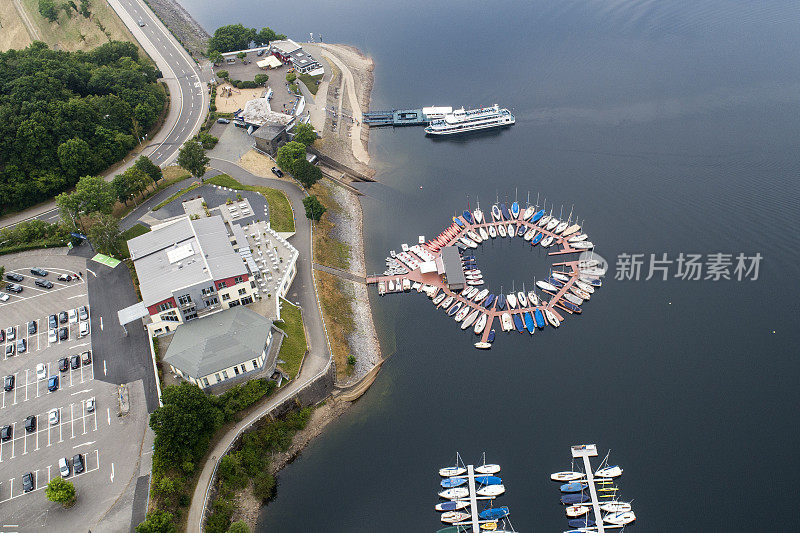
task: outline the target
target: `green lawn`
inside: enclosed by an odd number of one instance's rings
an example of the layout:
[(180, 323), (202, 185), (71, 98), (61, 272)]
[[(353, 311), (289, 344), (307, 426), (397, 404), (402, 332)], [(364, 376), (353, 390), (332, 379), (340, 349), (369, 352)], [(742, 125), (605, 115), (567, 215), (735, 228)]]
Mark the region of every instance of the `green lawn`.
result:
[(314, 95), (317, 93), (319, 86), (317, 85), (317, 81), (321, 80), (322, 76), (323, 75), (311, 76), (304, 74), (298, 75), (298, 79), (304, 83), (310, 92)]
[(206, 180), (206, 182), (220, 186), (238, 190), (245, 190), (261, 193), (265, 198), (269, 206), (270, 225), (273, 230), (280, 232), (291, 232), (295, 231), (294, 218), (289, 200), (282, 191), (262, 186), (252, 186), (242, 184), (228, 175), (224, 174), (220, 174)]
[(300, 309), (286, 300), (281, 298), (280, 302), (281, 308), (281, 316), (283, 320), (274, 322), (276, 326), (286, 333), (278, 356), (284, 363), (280, 364), (281, 369), (293, 379), (297, 374), (304, 356), (307, 349), (307, 343)]

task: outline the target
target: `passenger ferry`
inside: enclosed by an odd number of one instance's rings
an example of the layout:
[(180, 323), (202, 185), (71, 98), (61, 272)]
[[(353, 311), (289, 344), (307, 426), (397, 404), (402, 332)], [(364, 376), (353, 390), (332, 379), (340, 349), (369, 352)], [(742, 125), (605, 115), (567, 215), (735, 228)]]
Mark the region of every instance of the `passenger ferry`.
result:
[(496, 104), (492, 106), (480, 109), (468, 110), (462, 108), (445, 115), (443, 119), (431, 121), (430, 125), (424, 129), (427, 135), (446, 135), (499, 127), (506, 127), (515, 123), (515, 118), (508, 109), (501, 108)]

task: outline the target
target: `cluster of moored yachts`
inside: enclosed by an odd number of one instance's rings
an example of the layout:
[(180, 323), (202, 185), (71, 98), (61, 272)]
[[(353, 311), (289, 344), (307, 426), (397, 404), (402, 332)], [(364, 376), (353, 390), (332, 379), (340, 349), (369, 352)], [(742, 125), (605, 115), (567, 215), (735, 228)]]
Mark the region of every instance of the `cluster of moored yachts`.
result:
[(617, 500), (617, 493), (619, 489), (616, 485), (615, 479), (622, 475), (623, 469), (617, 465), (600, 467), (590, 481), (584, 473), (572, 471), (556, 472), (551, 475), (551, 480), (562, 483), (560, 487), (561, 501), (565, 508), (569, 526), (576, 529), (566, 533), (577, 533), (587, 531), (594, 531), (596, 524), (593, 512), (593, 505), (589, 483), (593, 484), (597, 495), (598, 505), (605, 527), (622, 527), (633, 523), (636, 519), (630, 503)]
[[(494, 499), (506, 492), (501, 477), (496, 476), (500, 471), (500, 466), (496, 464), (485, 464), (474, 468), (474, 484), (469, 484), (469, 475), (467, 469), (461, 466), (440, 468), (439, 473), (443, 478), (440, 483), (443, 490), (438, 493), (441, 499), (448, 500), (435, 505), (435, 510), (441, 512), (441, 521), (453, 525), (447, 528), (440, 530), (436, 533), (457, 533), (462, 532), (473, 525), (472, 510), (473, 498), (476, 505), (480, 504), (485, 509), (477, 511), (477, 523), (483, 531), (494, 531), (498, 533), (511, 533), (504, 529), (498, 529), (502, 521), (507, 518), (510, 513), (508, 507), (496, 507), (492, 506)], [(470, 494), (470, 486), (475, 487), (475, 495)]]
[(545, 214), (544, 208), (537, 211), (536, 206), (529, 206), (523, 211), (515, 200), (509, 210), (505, 203), (496, 204), (491, 207), (491, 220), (487, 219), (479, 207), (473, 211), (465, 210), (462, 215), (453, 217), (453, 223), (435, 238), (428, 241), (425, 246), (435, 252), (446, 246), (455, 245), (462, 251), (468, 248), (475, 248), (484, 241), (498, 237), (522, 237), (533, 246), (540, 244), (545, 248), (557, 243), (565, 243), (573, 250), (587, 250), (594, 247), (593, 243), (587, 240), (589, 235), (580, 232), (582, 226), (561, 220), (549, 214)]

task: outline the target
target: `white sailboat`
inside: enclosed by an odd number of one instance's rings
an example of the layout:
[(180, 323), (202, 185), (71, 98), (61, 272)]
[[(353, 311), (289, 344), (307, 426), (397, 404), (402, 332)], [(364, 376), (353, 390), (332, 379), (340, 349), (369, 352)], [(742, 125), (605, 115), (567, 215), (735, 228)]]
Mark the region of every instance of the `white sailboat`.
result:
[(476, 494), (480, 496), (498, 496), (504, 493), (506, 488), (501, 484), (496, 485), (488, 485), (476, 490)]
[(536, 284), (540, 289), (549, 291), (554, 292), (559, 292), (557, 288), (551, 284), (540, 280), (541, 281), (536, 281)]
[(489, 292), (488, 289), (484, 289), (477, 293), (473, 299), (473, 301), (477, 302), (481, 302), (487, 296)]
[(562, 233), (562, 235), (566, 237), (567, 236), (571, 235), (580, 230), (581, 226), (576, 224), (573, 224), (565, 229)]
[(549, 309), (544, 309), (544, 313), (547, 320), (551, 325), (552, 326), (556, 328), (560, 326), (560, 322), (559, 320), (553, 312)]
[(524, 308), (528, 306), (528, 302), (525, 294), (522, 290), (517, 293), (517, 298), (520, 308)]
[(584, 515), (588, 513), (590, 509), (588, 506), (578, 505), (573, 505), (565, 508), (567, 518), (576, 518)]
[(527, 221), (527, 220), (531, 218), (535, 212), (535, 207), (533, 206), (528, 206), (522, 215), (522, 219)]
[(547, 247), (551, 245), (554, 241), (554, 237), (550, 236), (546, 236), (540, 243), (542, 247)]
[(569, 238), (568, 241), (570, 243), (574, 243), (583, 241), (587, 239), (589, 235), (585, 234), (579, 234), (581, 235), (576, 235)]
[(512, 293), (507, 295), (506, 300), (510, 309), (515, 309), (517, 306), (517, 300), (516, 296)]
[(552, 272), (551, 274), (553, 278), (563, 282), (565, 283), (569, 281), (571, 277), (562, 272)]
[(553, 233), (560, 234), (567, 228), (568, 224), (568, 222), (560, 222), (556, 227)]
[(445, 499), (461, 499), (466, 498), (469, 494), (469, 490), (464, 487), (457, 487), (444, 490), (438, 493), (439, 496)]
[(538, 221), (537, 225), (540, 227), (545, 227), (549, 222), (552, 218), (552, 216), (550, 215), (545, 215)]
[(501, 469), (500, 465), (496, 464), (486, 464), (479, 466), (475, 467), (474, 470), (477, 474), (486, 475), (492, 475), (498, 473)]
[(589, 241), (581, 241), (579, 242), (573, 243), (572, 242), (571, 247), (575, 249), (590, 249), (594, 247), (593, 243)]
[(494, 225), (490, 225), (489, 227), (488, 225), (488, 232), (491, 238), (493, 239), (497, 237), (497, 232)]
[(531, 307), (535, 307), (539, 306), (539, 299), (535, 292), (533, 291), (528, 291), (528, 300)]
[(546, 229), (549, 231), (553, 231), (559, 223), (559, 220), (555, 218), (551, 218), (551, 219), (547, 224)]
[(499, 224), (497, 227), (497, 230), (500, 237), (505, 238), (507, 235), (506, 229), (504, 225), (503, 224)]
[(438, 304), (439, 304), (445, 299), (446, 295), (445, 293), (442, 293), (433, 298), (432, 303), (438, 306)]
[(441, 521), (447, 523), (451, 523), (461, 522), (465, 520), (471, 516), (470, 514), (459, 511), (449, 511), (441, 514)]
[(534, 229), (529, 229), (524, 235), (523, 237), (525, 241), (531, 241), (535, 234), (536, 234), (536, 230)]
[(633, 511), (626, 511), (622, 512), (614, 513), (604, 516), (603, 521), (609, 524), (616, 525), (626, 525), (631, 523), (637, 519)]
[(609, 478), (615, 478), (621, 476), (623, 472), (622, 468), (616, 465), (612, 466), (607, 466), (596, 471), (594, 475), (598, 477)]
[(591, 285), (585, 282), (580, 280), (576, 280), (574, 284), (576, 286), (582, 290), (587, 293), (592, 294), (595, 292), (595, 288)]
[(630, 511), (632, 507), (630, 503), (626, 502), (616, 501), (610, 501), (601, 504), (600, 506), (601, 510), (611, 513), (618, 513), (623, 512)]
[(451, 305), (454, 300), (454, 296), (449, 296), (437, 307), (441, 307), (447, 309)]
[(472, 308), (466, 305), (456, 313), (455, 317), (455, 321), (457, 322), (461, 322), (467, 315), (471, 310)]
[(485, 328), (488, 319), (488, 315), (484, 313), (480, 315), (480, 316), (475, 323), (474, 328), (474, 333), (477, 335), (481, 334)]
[(511, 239), (512, 238), (514, 237), (516, 232), (515, 228), (513, 224), (508, 224), (507, 231), (508, 231), (508, 235)]
[(463, 475), (467, 472), (466, 468), (457, 466), (453, 467), (449, 467), (441, 468), (439, 471), (440, 476), (445, 477), (450, 477)]
[(503, 313), (501, 316), (501, 327), (503, 331), (510, 331), (514, 328), (513, 321), (509, 313)]
[(483, 240), (487, 240), (489, 239), (489, 235), (484, 227), (480, 227), (478, 230), (478, 231), (480, 235)]
[(563, 471), (551, 474), (551, 480), (558, 482), (567, 482), (579, 480), (584, 478), (585, 474), (579, 472), (569, 471)]
[(480, 224), (483, 222), (483, 214), (482, 210), (479, 209), (481, 208), (476, 208), (473, 212), (475, 223)]
[(475, 310), (470, 314), (468, 315), (466, 319), (462, 322), (461, 327), (462, 330), (465, 330), (471, 326), (475, 321), (478, 317), (480, 311)]

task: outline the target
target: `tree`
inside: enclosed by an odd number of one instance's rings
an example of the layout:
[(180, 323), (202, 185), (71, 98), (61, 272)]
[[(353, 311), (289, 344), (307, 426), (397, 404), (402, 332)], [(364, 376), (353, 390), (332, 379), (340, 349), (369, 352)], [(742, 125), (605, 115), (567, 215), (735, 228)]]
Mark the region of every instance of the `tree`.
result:
[(242, 51), (241, 51), (237, 53), (237, 58), (241, 59), (239, 60), (244, 60), (246, 57), (246, 53)]
[(76, 194), (62, 193), (56, 197), (55, 202), (59, 210), (60, 215), (65, 224), (72, 229), (77, 229), (80, 227), (83, 232), (83, 228), (80, 220), (81, 216), (81, 205), (80, 200)]
[(293, 172), (293, 167), (295, 162), (301, 159), (305, 159), (306, 149), (304, 144), (294, 141), (292, 141), (280, 147), (277, 152), (276, 158), (276, 162), (284, 171)]
[(53, 477), (46, 486), (46, 496), (50, 501), (61, 504), (65, 507), (69, 507), (74, 504), (76, 497), (76, 492), (74, 486), (71, 482), (67, 481), (60, 477)]
[(222, 26), (215, 31), (213, 36), (209, 39), (209, 54), (214, 51), (222, 52), (223, 53), (248, 48), (250, 42), (254, 40), (257, 34), (255, 29), (244, 27), (241, 23), (237, 24)]
[(79, 138), (72, 138), (60, 144), (57, 149), (57, 152), (62, 171), (71, 179), (75, 180), (81, 175), (90, 171), (92, 164), (92, 159), (91, 148), (87, 142)]
[(271, 41), (285, 39), (286, 37), (282, 35), (280, 36), (274, 32), (271, 28), (267, 27), (263, 27), (258, 33), (255, 40), (263, 45), (269, 44)]
[(147, 514), (145, 521), (136, 526), (136, 533), (177, 533), (178, 530), (173, 522), (173, 517), (171, 513), (164, 511), (155, 509)]
[(38, 5), (38, 10), (40, 14), (51, 22), (55, 22), (57, 19), (57, 9), (53, 0), (39, 0)]
[(260, 73), (255, 75), (254, 80), (255, 84), (259, 85), (263, 85), (268, 81), (269, 77), (268, 75), (263, 73)]
[(96, 176), (84, 176), (79, 180), (74, 193), (77, 196), (80, 203), (82, 214), (89, 214), (97, 212), (102, 213), (110, 213), (114, 204), (114, 192), (112, 186), (103, 179)]
[(317, 135), (313, 127), (310, 123), (302, 123), (295, 126), (294, 130), (295, 134), (293, 140), (294, 140), (303, 144), (307, 147), (311, 145), (315, 142)]
[(296, 161), (293, 165), (293, 175), (305, 188), (309, 188), (322, 178), (322, 173), (319, 168), (304, 158), (303, 158)]
[(245, 522), (240, 520), (240, 521), (233, 522), (229, 528), (227, 533), (251, 533), (249, 526)]
[(311, 195), (304, 198), (302, 202), (305, 208), (306, 216), (311, 220), (318, 222), (326, 210), (326, 209), (319, 201), (315, 195)]
[(120, 220), (109, 214), (99, 214), (95, 219), (93, 225), (89, 228), (88, 235), (90, 241), (97, 251), (110, 255), (118, 255), (122, 249), (122, 236), (118, 224)]
[(134, 164), (134, 167), (142, 171), (155, 183), (162, 179), (163, 175), (162, 169), (157, 165), (155, 165), (147, 156), (140, 156)]
[(226, 70), (220, 70), (216, 73), (219, 78), (226, 79), (229, 77), (229, 72)]
[(203, 147), (195, 141), (191, 140), (184, 144), (179, 153), (178, 160), (178, 165), (191, 173), (194, 177), (202, 177), (210, 160), (205, 154)]
[(291, 84), (292, 83), (297, 79), (297, 76), (295, 72), (288, 72), (285, 77), (287, 82)]
[(155, 449), (157, 457), (180, 464), (186, 461), (199, 460), (205, 452), (210, 438), (222, 423), (222, 412), (214, 406), (211, 399), (195, 385), (185, 382), (175, 386), (168, 386), (163, 389), (162, 396), (163, 405), (152, 413), (149, 424), (155, 434)]
[(214, 50), (210, 52), (208, 56), (210, 61), (215, 65), (219, 64), (223, 61), (223, 57), (221, 53), (217, 50)]

